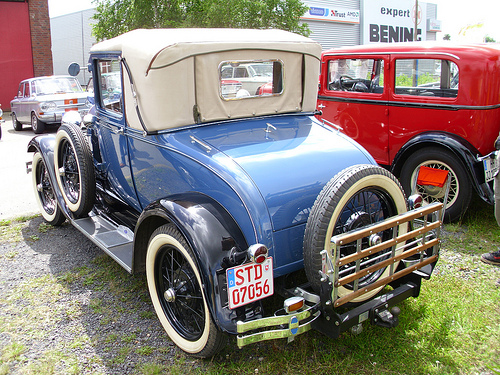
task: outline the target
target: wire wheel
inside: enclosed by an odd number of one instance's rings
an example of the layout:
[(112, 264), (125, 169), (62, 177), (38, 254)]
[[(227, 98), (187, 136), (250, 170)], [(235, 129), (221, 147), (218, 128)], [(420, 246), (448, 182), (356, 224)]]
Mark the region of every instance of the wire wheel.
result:
[(202, 286), (201, 277), (192, 250), (175, 226), (168, 224), (157, 229), (153, 234), (149, 243), (146, 261), (146, 271), (148, 287), (155, 310), (165, 330), (174, 343), (182, 350), (192, 355), (205, 358), (210, 357), (220, 351), (225, 342), (223, 333), (213, 323)]
[(50, 180), (48, 171), (40, 153), (36, 152), (33, 157), (32, 170), (32, 176), (35, 195), (36, 200), (43, 217), (49, 224), (56, 226), (61, 224), (66, 220), (57, 202), (54, 192), (52, 184)]
[(69, 209), (77, 218), (85, 216), (92, 208), (95, 200), (95, 176), (93, 168), (93, 161), (90, 149), (80, 129), (75, 125), (64, 124), (59, 129), (56, 135), (56, 143), (54, 153), (54, 159), (55, 171), (58, 184), (64, 198), (65, 202)]
[[(304, 239), (304, 263), (306, 274), (313, 288), (319, 292), (321, 282), (319, 272), (322, 268), (322, 257), (320, 253), (323, 249), (332, 249), (331, 238), (336, 235), (346, 233), (386, 219), (406, 211), (406, 201), (402, 189), (397, 180), (391, 173), (380, 167), (372, 165), (357, 165), (346, 169), (330, 180), (319, 195), (314, 204), (307, 222)], [(360, 260), (360, 270), (365, 269), (390, 257), (390, 248)], [(389, 274), (389, 268), (385, 267), (358, 279), (358, 288), (369, 285)], [(362, 249), (372, 245), (371, 241), (385, 241), (393, 237), (392, 228), (378, 233), (374, 233), (369, 239), (365, 239), (362, 244)], [(345, 264), (339, 271), (339, 279), (356, 272), (356, 263)], [(357, 252), (355, 244), (345, 244), (340, 249), (340, 258)], [(381, 290), (382, 286), (353, 299), (353, 302), (361, 302), (370, 298)], [(341, 297), (351, 292), (355, 286), (352, 282), (338, 288), (338, 295)], [(406, 230), (402, 225), (399, 229), (401, 233)], [(393, 267), (398, 267), (396, 262)]]
[[(466, 211), (470, 203), (472, 195), (472, 187), (466, 170), (458, 158), (449, 151), (435, 147), (427, 147), (416, 152), (410, 156), (403, 166), (400, 178), (405, 191), (410, 194), (413, 183), (417, 177), (418, 169), (423, 166), (449, 171), (450, 188), (446, 206), (445, 219), (448, 221), (454, 221), (459, 219)], [(417, 185), (417, 192), (421, 195), (424, 200), (424, 204), (429, 204), (435, 202), (444, 202), (445, 192), (445, 188)]]

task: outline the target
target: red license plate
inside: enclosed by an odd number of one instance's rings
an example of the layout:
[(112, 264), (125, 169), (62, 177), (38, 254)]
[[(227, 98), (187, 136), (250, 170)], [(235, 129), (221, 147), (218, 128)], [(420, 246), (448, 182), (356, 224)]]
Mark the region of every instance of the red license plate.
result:
[(273, 295), (274, 291), (273, 276), (273, 269), (272, 258), (269, 257), (261, 264), (250, 263), (228, 269), (226, 272), (228, 287), (228, 292), (229, 308), (233, 309), (264, 298)]
[[(78, 99), (65, 99), (64, 102), (65, 105), (74, 104), (78, 104)], [(76, 107), (74, 108), (65, 108), (65, 112), (72, 111), (76, 111), (79, 109)]]

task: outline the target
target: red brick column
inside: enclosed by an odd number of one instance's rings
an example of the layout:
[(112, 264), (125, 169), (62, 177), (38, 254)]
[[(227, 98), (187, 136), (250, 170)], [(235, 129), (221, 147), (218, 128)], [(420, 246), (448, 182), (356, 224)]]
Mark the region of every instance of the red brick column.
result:
[(34, 76), (53, 75), (53, 64), (51, 46), (50, 22), (48, 10), (48, 0), (28, 0), (29, 10), (32, 47)]

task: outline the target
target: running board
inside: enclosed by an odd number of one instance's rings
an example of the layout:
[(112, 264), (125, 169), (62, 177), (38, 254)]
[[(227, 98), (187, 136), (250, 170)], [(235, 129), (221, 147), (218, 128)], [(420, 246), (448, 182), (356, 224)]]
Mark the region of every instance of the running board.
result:
[(133, 240), (134, 234), (129, 228), (122, 226), (117, 226), (100, 215), (72, 220), (72, 224), (95, 244), (111, 257), (130, 273), (132, 272), (133, 250)]

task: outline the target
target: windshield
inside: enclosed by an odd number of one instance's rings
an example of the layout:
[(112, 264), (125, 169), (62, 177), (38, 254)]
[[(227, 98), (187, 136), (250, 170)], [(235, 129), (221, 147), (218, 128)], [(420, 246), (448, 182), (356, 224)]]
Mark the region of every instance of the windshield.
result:
[(271, 77), (273, 72), (273, 63), (271, 62), (265, 62), (267, 63), (255, 64), (250, 65), (254, 72), (254, 76), (264, 76)]
[(40, 95), (60, 94), (69, 93), (79, 93), (83, 91), (78, 81), (74, 78), (66, 77), (60, 78), (51, 78), (41, 79), (33, 81), (34, 88), (35, 94)]

